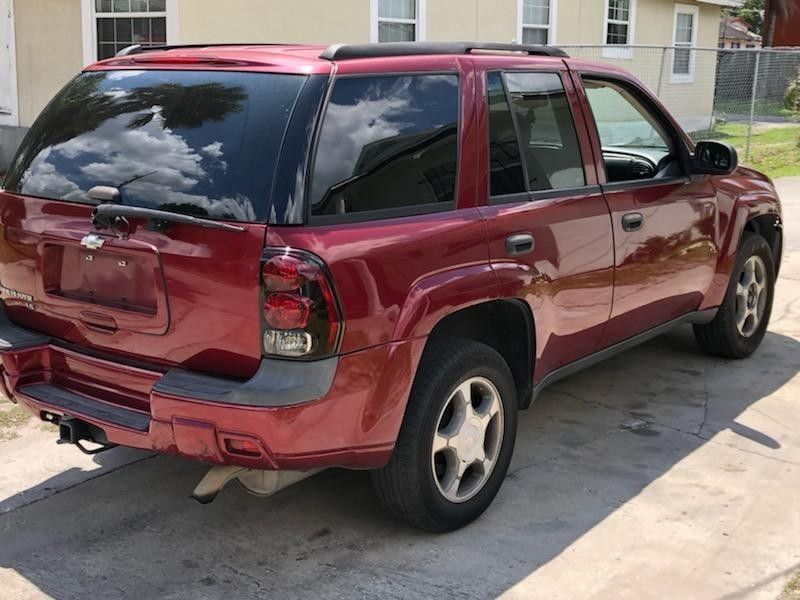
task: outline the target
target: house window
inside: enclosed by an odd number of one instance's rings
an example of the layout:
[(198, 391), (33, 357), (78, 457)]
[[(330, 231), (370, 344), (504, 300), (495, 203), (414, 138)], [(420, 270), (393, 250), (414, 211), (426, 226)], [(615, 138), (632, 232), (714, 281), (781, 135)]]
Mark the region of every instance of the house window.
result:
[(606, 14), (605, 43), (608, 45), (627, 45), (631, 43), (631, 33), (633, 8), (632, 5), (633, 0), (606, 0)]
[(167, 0), (94, 0), (94, 18), (96, 29), (96, 43), (97, 59), (101, 60), (112, 57), (123, 48), (135, 44), (146, 46), (166, 45), (167, 41)]
[(694, 64), (694, 52), (692, 48), (696, 45), (698, 10), (696, 6), (676, 4), (675, 11), (671, 79), (672, 82), (693, 82)]
[(519, 39), (525, 44), (539, 44), (543, 45), (555, 43), (555, 33), (553, 25), (555, 22), (556, 0), (519, 0), (519, 17), (520, 26)]
[(371, 35), (372, 41), (387, 42), (420, 41), (424, 39), (421, 22), (424, 11), (424, 0), (372, 0), (372, 30)]

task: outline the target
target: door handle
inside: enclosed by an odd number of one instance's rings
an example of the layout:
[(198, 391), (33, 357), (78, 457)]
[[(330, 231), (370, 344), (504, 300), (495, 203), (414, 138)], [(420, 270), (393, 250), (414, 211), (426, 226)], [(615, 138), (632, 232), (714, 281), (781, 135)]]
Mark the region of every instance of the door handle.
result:
[(512, 255), (518, 255), (530, 252), (534, 249), (535, 243), (534, 237), (529, 233), (518, 233), (507, 237), (505, 242), (507, 254)]
[(643, 225), (644, 219), (642, 213), (627, 213), (622, 218), (622, 226), (625, 231), (636, 231), (640, 229)]

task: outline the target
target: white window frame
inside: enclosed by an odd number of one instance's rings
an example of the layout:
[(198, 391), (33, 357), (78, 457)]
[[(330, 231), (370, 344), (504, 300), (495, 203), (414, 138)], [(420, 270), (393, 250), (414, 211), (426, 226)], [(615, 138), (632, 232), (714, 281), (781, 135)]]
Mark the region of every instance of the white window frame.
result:
[(606, 58), (631, 60), (633, 55), (631, 46), (634, 44), (636, 21), (636, 8), (637, 0), (630, 0), (629, 8), (628, 33), (627, 45), (623, 45), (607, 44), (608, 26), (615, 23), (624, 24), (620, 21), (609, 21), (609, 0), (605, 0), (604, 5), (603, 28), (601, 42), (603, 46), (602, 51), (602, 55)]
[(179, 25), (179, 0), (166, 0), (166, 12), (152, 12), (98, 13), (95, 9), (95, 0), (81, 0), (82, 35), (83, 41), (83, 63), (87, 65), (97, 61), (97, 19), (104, 17), (166, 17), (167, 41), (168, 46), (180, 44)]
[(694, 82), (695, 65), (696, 52), (690, 50), (689, 69), (688, 74), (674, 72), (675, 62), (675, 48), (677, 48), (677, 23), (679, 14), (690, 14), (693, 16), (692, 27), (692, 39), (689, 46), (685, 46), (685, 41), (679, 48), (696, 48), (699, 22), (699, 6), (676, 3), (674, 7), (673, 32), (673, 49), (670, 64), (670, 83), (690, 83)]
[(370, 42), (378, 43), (379, 39), (379, 22), (385, 22), (411, 24), (415, 25), (415, 41), (426, 41), (426, 28), (427, 0), (415, 0), (416, 15), (416, 19), (383, 18), (379, 16), (379, 0), (371, 0), (370, 5)]
[(16, 127), (20, 125), (19, 108), (19, 98), (18, 94), (16, 44), (15, 33), (15, 24), (14, 1), (10, 0), (8, 3), (10, 26), (9, 30), (10, 34), (8, 42), (9, 48), (9, 57), (10, 67), (9, 71), (10, 85), (9, 93), (10, 101), (10, 114), (0, 114), (0, 125)]
[(558, 0), (550, 0), (549, 18), (549, 22), (546, 26), (529, 24), (523, 23), (524, 11), (524, 0), (518, 0), (517, 5), (517, 37), (518, 43), (522, 44), (524, 39), (523, 33), (525, 28), (534, 29), (546, 29), (548, 33), (547, 45), (551, 46), (556, 44), (557, 20), (557, 14)]

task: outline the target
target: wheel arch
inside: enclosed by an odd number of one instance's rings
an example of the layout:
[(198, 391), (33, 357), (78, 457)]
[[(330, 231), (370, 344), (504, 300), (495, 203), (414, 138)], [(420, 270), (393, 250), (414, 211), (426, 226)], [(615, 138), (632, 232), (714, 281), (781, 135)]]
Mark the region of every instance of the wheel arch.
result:
[(782, 225), (779, 201), (775, 195), (760, 190), (756, 192), (747, 192), (734, 197), (728, 193), (722, 194), (721, 198), (729, 198), (723, 203), (722, 218), (720, 226), (718, 256), (715, 276), (699, 309), (719, 306), (724, 299), (736, 257), (741, 246), (745, 231), (755, 232), (764, 237), (772, 250), (776, 275), (780, 266), (782, 250)]
[(444, 338), (459, 338), (473, 340), (487, 345), (499, 353), (507, 363), (512, 373), (517, 391), (519, 408), (527, 408), (532, 400), (532, 386), (535, 355), (535, 325), (533, 315), (527, 303), (515, 298), (489, 300), (456, 310), (446, 315), (437, 322), (431, 331), (426, 344), (425, 351), (437, 344)]
[(772, 252), (776, 277), (780, 267), (783, 241), (782, 236), (782, 227), (780, 216), (776, 213), (767, 213), (749, 217), (745, 223), (739, 238), (739, 242), (737, 248), (741, 247), (744, 236), (744, 232), (750, 232), (762, 236), (767, 242)]

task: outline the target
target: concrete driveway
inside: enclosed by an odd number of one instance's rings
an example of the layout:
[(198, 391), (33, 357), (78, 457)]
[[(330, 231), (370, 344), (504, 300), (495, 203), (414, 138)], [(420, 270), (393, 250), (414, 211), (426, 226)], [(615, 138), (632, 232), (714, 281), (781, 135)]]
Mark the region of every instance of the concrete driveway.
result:
[(187, 496), (204, 471), (202, 465), (118, 449), (89, 460), (73, 448), (55, 447), (54, 434), (30, 422), (17, 439), (0, 443), (0, 598), (309, 598), (591, 598), (776, 598), (790, 574), (800, 567), (800, 178), (780, 182), (785, 205), (787, 246), (770, 330), (760, 351), (748, 361), (736, 362), (710, 358), (698, 351), (689, 328), (682, 328), (562, 382), (545, 393), (531, 410), (522, 414), (515, 457), (505, 485), (490, 510), (473, 525), (450, 535), (434, 536), (410, 530), (384, 516), (374, 500), (367, 473), (328, 471), (268, 499), (257, 499), (232, 486), (211, 505), (199, 506)]

